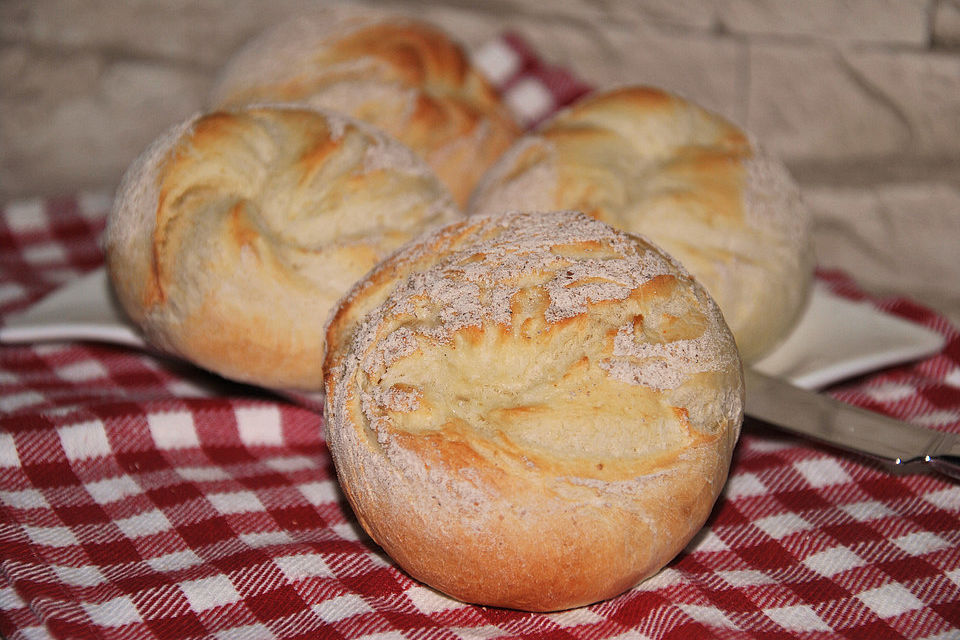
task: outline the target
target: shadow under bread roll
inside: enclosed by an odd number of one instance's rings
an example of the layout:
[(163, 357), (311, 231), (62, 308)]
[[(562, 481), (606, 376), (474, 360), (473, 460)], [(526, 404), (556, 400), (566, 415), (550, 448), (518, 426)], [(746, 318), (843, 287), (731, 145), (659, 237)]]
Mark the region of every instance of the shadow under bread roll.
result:
[(217, 108), (255, 102), (297, 102), (340, 111), (378, 126), (417, 152), (433, 169), (462, 207), (480, 176), (514, 141), (521, 131), (495, 89), (473, 65), (465, 49), (440, 28), (418, 20), (372, 9), (338, 6), (302, 15), (272, 27), (241, 48), (225, 65), (211, 93), (210, 104)]
[(455, 598), (477, 604), (541, 611), (565, 609), (613, 597), (663, 568), (703, 525), (725, 481), (742, 420), (742, 368), (734, 340), (714, 302), (681, 266), (648, 242), (574, 211), (475, 217), (442, 228), (408, 244), (379, 265), (343, 299), (328, 324), (325, 369), (327, 439), (343, 489), (365, 531), (411, 576)]
[(319, 390), (322, 386), (323, 325), (336, 301), (379, 260), (426, 229), (462, 218), (447, 192), (427, 166), (408, 149), (374, 128), (344, 116), (306, 107), (252, 106), (197, 115), (163, 133), (127, 170), (110, 214), (104, 239), (108, 270), (120, 303), (151, 344), (228, 378), (278, 389)]
[(487, 173), (471, 198), (468, 214), (480, 214), (511, 210), (577, 209), (622, 230), (647, 236), (682, 263), (717, 302), (735, 336), (744, 362), (755, 362), (785, 339), (805, 308), (813, 274), (810, 213), (801, 200), (799, 190), (782, 164), (762, 151), (742, 130), (718, 115), (676, 95), (655, 88), (630, 86), (588, 95), (516, 143)]

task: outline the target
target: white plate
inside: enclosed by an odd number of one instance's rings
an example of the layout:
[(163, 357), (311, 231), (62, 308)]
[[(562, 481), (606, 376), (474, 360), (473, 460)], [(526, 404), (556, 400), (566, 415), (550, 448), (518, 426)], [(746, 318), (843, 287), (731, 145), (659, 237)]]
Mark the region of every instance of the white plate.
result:
[(839, 381), (886, 367), (908, 362), (938, 353), (944, 348), (945, 338), (937, 332), (895, 316), (881, 312), (867, 302), (855, 302), (832, 294), (824, 284), (817, 282), (814, 287), (806, 311), (793, 331), (779, 347), (762, 360), (754, 364), (754, 368), (766, 374), (785, 379), (799, 386), (812, 389), (820, 388)]
[(114, 297), (105, 268), (101, 267), (55, 291), (22, 313), (8, 318), (5, 325), (0, 328), (0, 341), (7, 344), (52, 341), (86, 340), (113, 343), (138, 348), (146, 348), (146, 344), (136, 328), (127, 320)]
[[(877, 310), (868, 303), (857, 303), (835, 296), (819, 283), (814, 286), (807, 309), (794, 331), (776, 350), (754, 366), (761, 372), (788, 380), (804, 388), (819, 388), (844, 379), (886, 367), (919, 359), (940, 352), (945, 342), (943, 336), (929, 329)], [(0, 328), (0, 342), (11, 344), (47, 341), (85, 340), (113, 343), (138, 348), (146, 347), (141, 335), (125, 318), (113, 297), (105, 270), (100, 268), (56, 291), (23, 313), (9, 318), (5, 326)]]

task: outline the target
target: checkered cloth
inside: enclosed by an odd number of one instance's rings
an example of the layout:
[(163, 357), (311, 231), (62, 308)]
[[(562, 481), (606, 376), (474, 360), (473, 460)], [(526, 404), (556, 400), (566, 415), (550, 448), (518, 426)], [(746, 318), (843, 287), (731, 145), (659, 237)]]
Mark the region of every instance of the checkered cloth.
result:
[[(104, 344), (55, 343), (0, 347), (0, 635), (11, 640), (47, 638), (351, 638), (487, 639), (492, 638), (863, 638), (957, 638), (960, 625), (960, 485), (932, 475), (888, 472), (869, 461), (746, 423), (726, 488), (702, 533), (658, 575), (617, 598), (588, 607), (554, 614), (534, 614), (467, 605), (449, 599), (407, 577), (364, 535), (339, 492), (317, 412), (256, 389), (226, 382), (182, 363)], [(110, 196), (85, 193), (74, 197), (13, 202), (3, 207), (0, 222), (0, 319), (25, 308), (62, 284), (101, 264), (98, 242)], [(960, 332), (936, 314), (908, 300), (867, 298), (846, 275), (835, 272), (818, 274), (835, 291), (940, 331), (949, 341), (941, 355), (862, 378), (830, 391), (846, 401), (933, 428), (960, 432)], [(524, 110), (526, 123), (535, 122), (583, 89), (574, 79), (532, 85), (563, 75), (539, 64), (517, 39), (505, 38), (479, 53), (500, 64), (499, 84), (539, 95), (548, 108)]]

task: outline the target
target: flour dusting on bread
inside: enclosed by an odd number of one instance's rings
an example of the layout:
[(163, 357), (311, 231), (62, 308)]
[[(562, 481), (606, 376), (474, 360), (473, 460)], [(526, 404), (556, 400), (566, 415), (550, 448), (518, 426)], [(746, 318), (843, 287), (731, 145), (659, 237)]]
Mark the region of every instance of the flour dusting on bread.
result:
[(480, 176), (519, 135), (519, 127), (495, 89), (473, 65), (465, 49), (439, 27), (368, 7), (351, 11), (322, 10), (306, 13), (271, 27), (243, 47), (226, 63), (209, 98), (214, 108), (231, 107), (264, 101), (296, 103), (343, 112), (379, 127), (410, 147), (432, 168), (460, 205), (464, 205)]
[(514, 144), (487, 173), (470, 199), (469, 214), (486, 214), (518, 209), (534, 210), (577, 209), (625, 231), (647, 235), (686, 266), (716, 300), (735, 335), (744, 360), (756, 361), (785, 338), (803, 309), (812, 276), (810, 216), (799, 197), (797, 187), (782, 164), (763, 151), (747, 134), (720, 116), (668, 92), (649, 87), (629, 86), (587, 95)]
[(462, 218), (443, 185), (416, 154), (373, 126), (340, 114), (299, 105), (261, 104), (198, 114), (159, 137), (127, 171), (108, 222), (105, 247), (110, 275), (121, 304), (153, 345), (226, 377), (263, 386), (316, 391), (322, 386), (323, 325), (334, 304), (364, 273), (406, 241), (431, 228)]
[[(369, 326), (361, 327), (355, 350), (364, 354), (380, 336), (375, 328), (387, 315), (416, 314), (417, 302), (428, 301), (438, 309), (437, 324), (423, 333), (434, 340), (449, 341), (454, 333), (467, 327), (481, 327), (488, 323), (510, 326), (512, 299), (523, 287), (542, 286), (550, 300), (544, 315), (547, 324), (555, 323), (585, 312), (590, 304), (627, 298), (634, 289), (655, 277), (676, 271), (678, 267), (651, 249), (641, 250), (607, 225), (583, 216), (572, 217), (564, 214), (527, 214), (522, 220), (490, 218), (478, 223), (489, 230), (475, 232), (481, 238), (488, 232), (492, 236), (451, 253), (424, 273), (416, 273), (399, 285), (380, 310), (369, 315)], [(414, 332), (405, 327), (391, 333), (375, 350), (377, 363), (388, 366), (395, 359), (409, 355), (415, 348)], [(571, 258), (563, 249), (582, 246), (585, 254), (597, 253), (606, 254), (603, 258)]]
[[(578, 212), (558, 211), (475, 217), (419, 237), (376, 267), (344, 297), (329, 323), (325, 370), (327, 439), (347, 496), (369, 534), (414, 577), (469, 602), (543, 610), (584, 604), (614, 594), (660, 568), (702, 523), (723, 482), (742, 416), (741, 365), (733, 339), (715, 304), (681, 266), (651, 243)], [(558, 566), (577, 565), (560, 576)]]

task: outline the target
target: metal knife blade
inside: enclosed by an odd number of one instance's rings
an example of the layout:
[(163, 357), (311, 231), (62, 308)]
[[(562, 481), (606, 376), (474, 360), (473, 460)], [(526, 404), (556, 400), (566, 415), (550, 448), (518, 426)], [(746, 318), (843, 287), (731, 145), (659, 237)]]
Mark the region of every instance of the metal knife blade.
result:
[(746, 389), (746, 414), (776, 427), (849, 451), (862, 454), (898, 465), (925, 464), (945, 475), (960, 480), (960, 436), (914, 425), (843, 403), (826, 395), (797, 387), (789, 383), (746, 368), (744, 374)]

